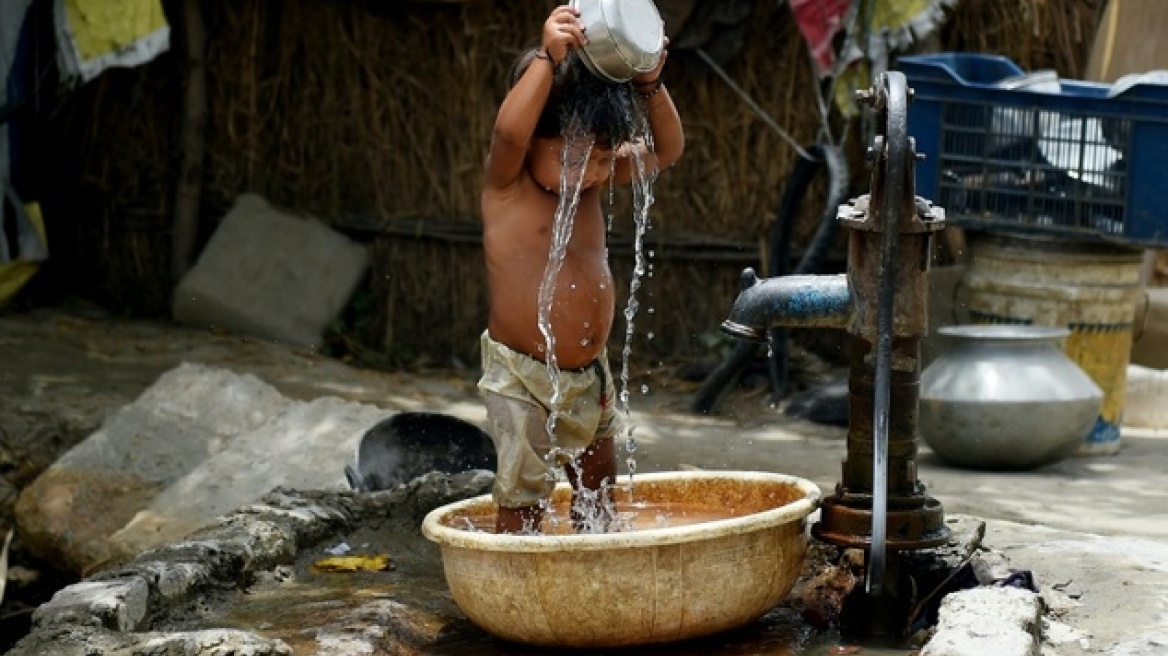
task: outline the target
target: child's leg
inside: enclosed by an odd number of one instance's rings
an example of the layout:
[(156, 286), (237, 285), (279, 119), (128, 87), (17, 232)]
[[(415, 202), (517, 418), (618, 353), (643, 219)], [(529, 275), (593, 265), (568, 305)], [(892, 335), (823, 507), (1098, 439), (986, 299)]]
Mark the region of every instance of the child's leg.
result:
[(612, 437), (597, 438), (575, 459), (576, 466), (566, 466), (565, 470), (572, 487), (577, 489), (581, 486), (587, 489), (595, 491), (600, 489), (605, 484), (611, 485), (615, 482), (617, 465), (615, 443)]
[[(576, 531), (607, 531), (611, 522), (615, 518), (610, 486), (616, 482), (616, 458), (614, 438), (598, 438), (577, 457), (574, 463), (564, 466), (569, 481), (573, 488), (573, 497), (570, 515)], [(582, 488), (594, 493), (589, 496), (588, 507), (580, 507)]]
[(495, 533), (537, 533), (540, 529), (543, 513), (538, 505), (515, 508), (499, 507), (496, 516)]

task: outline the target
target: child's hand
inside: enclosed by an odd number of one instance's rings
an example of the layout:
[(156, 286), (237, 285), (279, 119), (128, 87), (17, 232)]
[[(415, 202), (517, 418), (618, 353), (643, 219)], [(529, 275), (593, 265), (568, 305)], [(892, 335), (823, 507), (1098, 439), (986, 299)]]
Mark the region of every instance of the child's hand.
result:
[(579, 20), (579, 11), (569, 5), (560, 5), (554, 9), (544, 24), (542, 35), (542, 47), (552, 59), (555, 65), (562, 63), (571, 49), (582, 47), (588, 42), (584, 32), (584, 25)]
[(668, 49), (669, 41), (668, 37), (664, 37), (662, 52), (657, 64), (651, 71), (635, 75), (631, 81), (634, 86), (652, 85), (658, 82), (660, 79), (662, 69), (668, 56)]

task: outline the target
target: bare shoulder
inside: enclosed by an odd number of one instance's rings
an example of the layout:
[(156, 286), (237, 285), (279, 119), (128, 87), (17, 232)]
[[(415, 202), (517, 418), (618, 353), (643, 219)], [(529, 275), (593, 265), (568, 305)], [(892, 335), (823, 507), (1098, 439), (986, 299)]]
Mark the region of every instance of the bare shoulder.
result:
[(504, 186), (485, 186), (482, 192), (481, 203), (482, 219), (485, 225), (499, 226), (504, 225), (515, 225), (524, 221), (526, 217), (533, 217), (546, 210), (544, 195), (528, 174), (524, 173), (514, 183)]

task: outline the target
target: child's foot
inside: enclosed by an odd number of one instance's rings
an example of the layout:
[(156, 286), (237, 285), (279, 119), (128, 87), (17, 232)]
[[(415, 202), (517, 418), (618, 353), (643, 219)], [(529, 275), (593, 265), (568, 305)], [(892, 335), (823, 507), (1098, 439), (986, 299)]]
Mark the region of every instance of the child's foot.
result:
[(503, 534), (539, 534), (543, 513), (539, 506), (527, 506), (518, 508), (499, 508), (496, 515), (495, 533)]

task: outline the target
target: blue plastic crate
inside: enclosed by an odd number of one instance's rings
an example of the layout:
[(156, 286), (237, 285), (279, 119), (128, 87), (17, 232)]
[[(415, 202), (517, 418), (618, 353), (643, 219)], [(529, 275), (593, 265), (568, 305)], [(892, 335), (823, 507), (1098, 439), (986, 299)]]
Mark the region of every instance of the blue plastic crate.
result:
[(1000, 85), (1026, 73), (1007, 58), (991, 55), (948, 53), (900, 58), (898, 65), (915, 95), (908, 112), (908, 130), (925, 159), (916, 164), (916, 192), (943, 207), (950, 222), (961, 227), (1053, 236), (1084, 241), (1104, 241), (1139, 247), (1160, 247), (1168, 244), (1168, 85), (1138, 84), (1110, 98), (1111, 85), (1062, 79), (1055, 93)]

